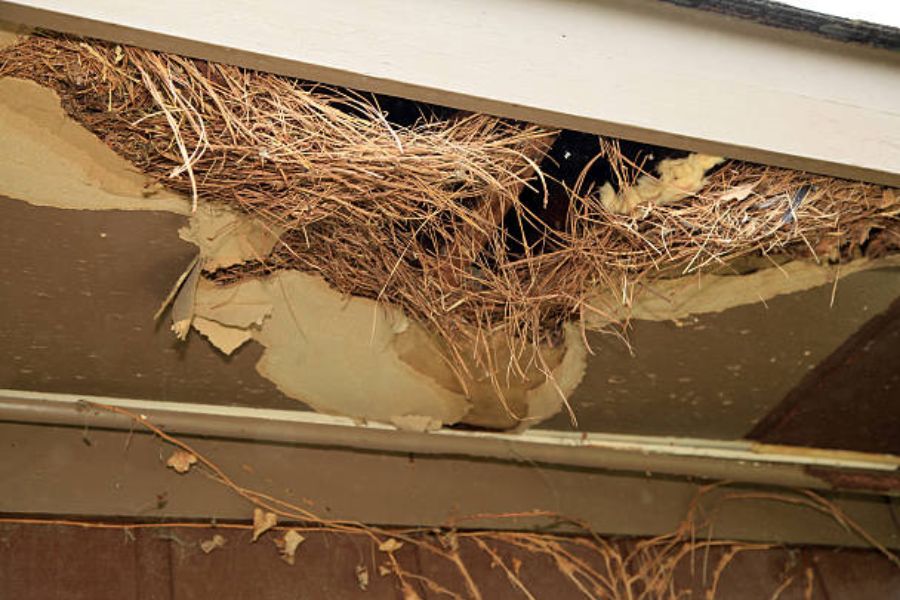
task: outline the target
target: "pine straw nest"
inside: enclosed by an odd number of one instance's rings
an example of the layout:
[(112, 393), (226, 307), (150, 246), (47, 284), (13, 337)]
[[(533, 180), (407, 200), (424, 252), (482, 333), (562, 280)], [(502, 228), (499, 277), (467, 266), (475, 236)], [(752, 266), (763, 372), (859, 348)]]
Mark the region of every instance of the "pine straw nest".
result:
[[(861, 252), (886, 253), (900, 248), (899, 203), (893, 189), (728, 160), (711, 175), (698, 193), (666, 206), (641, 206), (632, 214), (615, 214), (604, 208), (598, 189), (583, 177), (567, 184), (568, 206), (564, 226), (550, 227), (519, 198), (524, 186), (545, 190), (539, 163), (557, 132), (539, 126), (474, 114), (423, 118), (406, 128), (390, 124), (373, 97), (280, 76), (158, 52), (40, 33), (0, 51), (0, 75), (28, 78), (56, 90), (69, 113), (145, 173), (197, 202), (216, 202), (235, 206), (284, 231), (277, 249), (262, 261), (207, 276), (225, 282), (287, 268), (319, 273), (340, 292), (394, 303), (435, 332), (458, 368), (487, 367), (490, 372), (522, 373), (528, 365), (543, 365), (540, 348), (557, 343), (561, 325), (591, 312), (615, 318), (650, 279), (721, 268), (743, 255), (805, 256), (836, 262)], [(626, 159), (614, 140), (601, 140), (596, 160), (608, 161), (620, 189), (633, 184), (645, 168)], [(510, 241), (527, 226), (543, 233), (518, 252), (510, 252)], [(495, 365), (493, 359), (498, 338), (511, 345), (512, 365)]]

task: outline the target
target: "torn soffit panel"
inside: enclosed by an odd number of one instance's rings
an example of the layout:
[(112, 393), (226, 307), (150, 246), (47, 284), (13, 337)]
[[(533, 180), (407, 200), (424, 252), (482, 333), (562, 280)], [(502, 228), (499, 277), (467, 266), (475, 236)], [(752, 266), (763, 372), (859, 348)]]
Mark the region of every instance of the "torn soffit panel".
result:
[[(149, 210), (170, 212), (181, 215), (190, 215), (190, 204), (187, 199), (153, 182), (65, 113), (55, 92), (34, 82), (10, 78), (0, 78), (0, 121), (3, 125), (3, 135), (0, 139), (0, 194), (39, 206), (95, 210)], [(204, 259), (203, 268), (209, 271), (265, 256), (271, 251), (280, 233), (256, 220), (222, 207), (203, 204), (179, 232), (181, 238), (196, 245)]]
[[(864, 270), (900, 267), (900, 255), (875, 259), (859, 258), (838, 266), (816, 263), (810, 260), (797, 260), (741, 275), (719, 275), (706, 273), (670, 279), (662, 279), (649, 284), (649, 289), (642, 292), (630, 307), (620, 304), (608, 293), (597, 294), (589, 303), (607, 306), (619, 306), (621, 313), (614, 316), (617, 321), (630, 315), (634, 320), (675, 321), (695, 315), (721, 312), (734, 307), (765, 302), (779, 295), (795, 293), (828, 284), (839, 285), (839, 279)], [(600, 330), (611, 322), (608, 316), (586, 310), (585, 325), (588, 329)]]
[(236, 212), (225, 207), (208, 204), (200, 204), (187, 225), (179, 230), (179, 235), (183, 240), (193, 243), (198, 247), (201, 260), (201, 268), (207, 272), (236, 265), (253, 260), (260, 260), (271, 253), (277, 242), (281, 232), (261, 221)]
[[(295, 272), (282, 272), (265, 279), (254, 279), (230, 286), (220, 286), (204, 281), (197, 289), (196, 315), (232, 331), (246, 330), (267, 349), (257, 366), (261, 374), (273, 381), (286, 395), (300, 399), (322, 412), (390, 422), (392, 417), (414, 415), (429, 417), (444, 423), (458, 422), (470, 407), (464, 396), (449, 391), (430, 378), (419, 375), (400, 359), (393, 346), (394, 339), (413, 324), (396, 311), (363, 299), (342, 297), (318, 278)], [(221, 338), (215, 329), (200, 329), (215, 346), (230, 343), (230, 337)]]
[[(288, 396), (302, 400), (318, 411), (392, 423), (402, 428), (427, 429), (460, 421), (494, 427), (516, 426), (519, 420), (504, 412), (495, 389), (486, 378), (460, 383), (430, 334), (395, 308), (366, 299), (342, 296), (317, 277), (293, 271), (283, 271), (263, 279), (252, 279), (224, 287), (202, 280), (197, 288), (194, 327), (225, 354), (251, 337), (267, 348), (256, 368)], [(510, 385), (503, 390), (505, 400), (524, 422), (542, 420), (558, 412), (564, 397), (572, 392), (583, 374), (586, 353), (579, 337), (572, 332), (560, 349), (553, 353), (552, 381), (542, 374), (534, 374), (523, 383)]]
[[(342, 297), (313, 276), (290, 272), (266, 281), (254, 280), (231, 286), (217, 286), (201, 280), (193, 326), (224, 351), (236, 353), (226, 360), (199, 336), (177, 344), (165, 327), (154, 328), (151, 317), (165, 291), (194, 250), (176, 237), (179, 218), (169, 214), (110, 211), (64, 211), (2, 199), (3, 254), (11, 259), (0, 290), (4, 314), (15, 324), (0, 330), (0, 387), (147, 397), (190, 402), (237, 403), (252, 407), (302, 408), (296, 397), (325, 412), (382, 420), (408, 427), (419, 426), (402, 417), (419, 416), (438, 423), (455, 423), (470, 406), (461, 394), (449, 391), (407, 365), (390, 347), (406, 320), (396, 312), (380, 308), (379, 325), (373, 333), (374, 302)], [(262, 346), (234, 352), (253, 336)], [(47, 247), (48, 232), (56, 242)]]
[(0, 194), (39, 205), (82, 209), (157, 210), (187, 214), (190, 207), (186, 200), (174, 193), (152, 185), (150, 181), (88, 131), (67, 116), (54, 92), (33, 82), (4, 77), (0, 81), (0, 122), (4, 128), (0, 140)]

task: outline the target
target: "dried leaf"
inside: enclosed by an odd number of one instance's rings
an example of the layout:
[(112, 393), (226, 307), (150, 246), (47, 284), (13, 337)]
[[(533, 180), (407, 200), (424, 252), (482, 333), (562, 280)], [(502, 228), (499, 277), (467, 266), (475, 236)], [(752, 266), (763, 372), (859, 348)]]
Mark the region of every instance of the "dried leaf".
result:
[(393, 538), (390, 538), (380, 544), (378, 549), (383, 552), (391, 553), (395, 551), (400, 549), (403, 545), (403, 543)]
[(898, 202), (898, 198), (894, 191), (890, 188), (884, 188), (880, 205), (882, 209), (891, 207)]
[(167, 467), (174, 469), (178, 473), (183, 474), (190, 470), (191, 466), (197, 462), (196, 456), (186, 451), (177, 448), (169, 457), (166, 462)]
[(379, 565), (378, 570), (380, 576), (384, 577), (389, 575), (392, 573), (392, 569), (388, 566), (383, 564), (384, 565)]
[(739, 201), (748, 197), (752, 192), (756, 185), (756, 183), (754, 182), (729, 189), (719, 195), (721, 201)]
[(290, 565), (295, 565), (295, 556), (298, 546), (306, 539), (294, 529), (290, 529), (285, 532), (284, 537), (273, 540), (283, 560)]
[(515, 556), (512, 560), (513, 573), (517, 576), (519, 576), (521, 571), (522, 565), (522, 560), (516, 557)]
[(264, 533), (273, 527), (277, 524), (277, 517), (274, 513), (265, 511), (259, 508), (255, 508), (253, 518), (253, 534), (252, 541), (255, 542)]
[(226, 543), (227, 540), (220, 534), (215, 534), (211, 539), (205, 540), (200, 543), (200, 547), (203, 552), (207, 554), (211, 553), (215, 549), (223, 547)]
[(369, 583), (369, 574), (367, 569), (364, 565), (360, 564), (356, 566), (355, 571), (359, 587), (362, 591), (366, 591), (368, 587)]
[(438, 540), (439, 540), (443, 547), (455, 552), (459, 550), (459, 544), (458, 537), (454, 531), (449, 532), (438, 536)]

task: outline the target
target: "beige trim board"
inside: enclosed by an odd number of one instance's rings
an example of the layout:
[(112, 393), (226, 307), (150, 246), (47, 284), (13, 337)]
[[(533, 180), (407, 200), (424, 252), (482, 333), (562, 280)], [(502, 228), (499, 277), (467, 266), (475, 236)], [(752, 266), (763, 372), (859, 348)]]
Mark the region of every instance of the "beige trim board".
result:
[[(212, 460), (240, 485), (308, 508), (322, 517), (405, 527), (459, 526), (477, 528), (524, 529), (552, 527), (562, 531), (571, 530), (566, 524), (539, 517), (497, 518), (492, 515), (546, 510), (582, 521), (600, 534), (652, 536), (670, 532), (679, 526), (702, 484), (688, 479), (453, 456), (379, 452), (204, 437), (183, 438), (196, 450)], [(155, 437), (135, 431), (0, 422), (0, 435), (5, 449), (0, 455), (0, 513), (23, 515), (52, 515), (145, 521), (192, 520), (249, 520), (253, 506), (200, 471), (180, 475), (164, 465), (172, 450)], [(799, 544), (865, 545), (863, 540), (829, 516), (810, 508), (764, 499), (718, 502), (728, 493), (785, 493), (784, 489), (732, 486), (717, 489), (706, 496), (705, 507), (716, 508), (714, 529), (698, 534), (714, 538)], [(825, 495), (830, 501), (887, 547), (900, 548), (900, 536), (892, 521), (889, 501), (879, 496), (849, 494)]]
[(555, 0), (461, 0), (423, 4), (392, 0), (373, 0), (339, 3), (315, 1), (234, 0), (224, 3), (157, 0), (151, 8), (115, 0), (0, 0), (0, 19), (81, 34), (342, 85), (557, 126), (887, 184), (900, 185), (900, 56), (893, 53), (823, 40), (807, 34), (787, 32), (648, 0), (559, 1)]
[[(831, 482), (808, 472), (808, 468), (826, 469), (838, 473), (896, 477), (900, 470), (900, 457), (868, 453), (761, 445), (753, 442), (575, 432), (533, 429), (520, 433), (473, 432), (444, 429), (428, 433), (399, 430), (379, 423), (359, 423), (348, 418), (311, 412), (262, 409), (11, 390), (0, 390), (0, 421), (48, 424), (133, 431), (135, 422), (123, 416), (91, 408), (91, 404), (117, 407), (141, 416), (170, 433), (185, 436), (206, 436), (222, 439), (248, 440), (261, 443), (296, 444), (377, 452), (466, 457), (493, 460), (649, 474), (823, 490), (833, 489)], [(863, 486), (855, 491), (868, 493)], [(884, 490), (869, 490), (883, 495)]]

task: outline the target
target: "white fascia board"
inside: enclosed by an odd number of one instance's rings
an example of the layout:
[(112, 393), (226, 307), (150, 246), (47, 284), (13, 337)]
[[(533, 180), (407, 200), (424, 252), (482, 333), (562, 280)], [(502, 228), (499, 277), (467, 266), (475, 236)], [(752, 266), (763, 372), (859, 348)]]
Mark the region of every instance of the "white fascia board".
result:
[(190, 55), (310, 79), (545, 124), (900, 186), (900, 54), (825, 40), (803, 33), (783, 31), (649, 0), (445, 0), (441, 2), (365, 0), (339, 2), (252, 0), (123, 2), (119, 0), (0, 0), (0, 19)]

